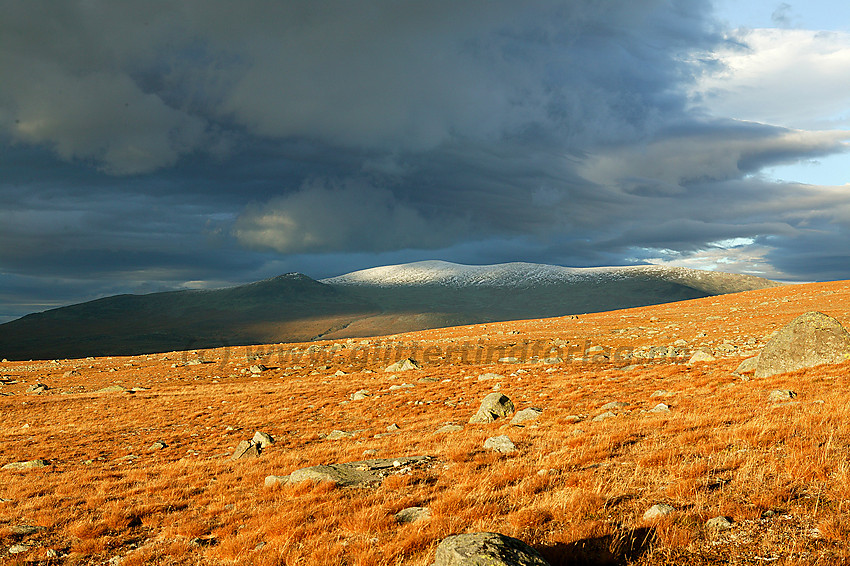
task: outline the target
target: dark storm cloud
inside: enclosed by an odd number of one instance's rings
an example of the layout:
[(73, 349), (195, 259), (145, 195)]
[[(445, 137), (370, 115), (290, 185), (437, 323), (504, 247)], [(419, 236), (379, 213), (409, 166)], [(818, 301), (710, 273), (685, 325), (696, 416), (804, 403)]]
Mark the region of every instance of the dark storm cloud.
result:
[(76, 300), (118, 290), (146, 290), (195, 281), (197, 285), (241, 282), (295, 269), (320, 277), (374, 265), (434, 258), (473, 263), (519, 260), (578, 265), (622, 264), (667, 253), (684, 254), (711, 248), (719, 240), (747, 238), (779, 248), (770, 258), (775, 268), (805, 279), (836, 271), (830, 262), (779, 261), (782, 246), (802, 258), (809, 246), (848, 244), (841, 229), (825, 241), (818, 230), (850, 223), (843, 191), (770, 182), (758, 176), (761, 168), (845, 151), (846, 133), (800, 131), (748, 122), (708, 118), (692, 108), (689, 90), (698, 78), (723, 68), (710, 53), (727, 42), (706, 1), (620, 0), (414, 2), (382, 0), (355, 2), (310, 0), (280, 3), (70, 2), (6, 3), (0, 25), (0, 270), (8, 304), (29, 278), (69, 282), (55, 300), (69, 300), (68, 288), (81, 290)]

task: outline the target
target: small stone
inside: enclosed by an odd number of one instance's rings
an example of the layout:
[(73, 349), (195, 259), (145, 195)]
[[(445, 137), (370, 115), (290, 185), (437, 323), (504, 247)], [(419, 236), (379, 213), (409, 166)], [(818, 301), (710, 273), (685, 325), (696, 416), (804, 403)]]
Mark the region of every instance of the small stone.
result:
[(11, 554), (18, 554), (23, 553), (29, 551), (31, 547), (25, 544), (17, 544), (12, 546), (7, 550)]
[(287, 475), (285, 476), (269, 475), (266, 476), (264, 484), (266, 488), (269, 488), (285, 484), (289, 482), (289, 476)]
[(613, 401), (615, 402), (610, 402), (602, 406), (600, 409), (604, 411), (621, 409), (629, 406), (629, 403), (618, 401)]
[(435, 434), (447, 434), (459, 432), (463, 430), (463, 426), (452, 424), (448, 424), (441, 427), (435, 431)]
[(607, 419), (616, 417), (617, 415), (614, 413), (609, 411), (601, 414), (593, 418), (591, 422), (601, 422)]
[(478, 381), (497, 380), (503, 379), (506, 377), (500, 374), (494, 373), (485, 373), (478, 376)]
[(668, 405), (667, 405), (663, 403), (659, 403), (648, 412), (653, 413), (658, 413), (663, 414), (670, 413), (671, 411)]
[(124, 387), (119, 385), (111, 385), (106, 387), (105, 387), (95, 391), (95, 393), (116, 393), (125, 392), (128, 390)]
[(396, 522), (401, 524), (412, 523), (418, 521), (427, 519), (431, 517), (430, 510), (426, 507), (409, 507), (404, 509), (403, 509), (394, 515)]
[(499, 358), (498, 362), (501, 363), (517, 363), (519, 362), (518, 358), (510, 356), (506, 357)]
[(325, 437), (326, 440), (339, 440), (354, 437), (356, 433), (338, 430), (334, 430)]
[(40, 459), (35, 460), (18, 462), (9, 463), (3, 466), (2, 469), (7, 470), (25, 470), (42, 468), (48, 465), (47, 461)]
[(768, 402), (780, 402), (789, 401), (797, 397), (797, 393), (793, 391), (789, 390), (782, 390), (778, 389), (771, 392), (768, 397)]
[(411, 358), (406, 358), (408, 359), (400, 360), (386, 367), (384, 371), (388, 373), (412, 370), (419, 369), (419, 364), (415, 360)]
[(341, 370), (337, 370), (333, 375), (339, 377), (347, 375), (346, 372), (345, 372)]
[(719, 531), (723, 531), (730, 530), (733, 525), (730, 520), (723, 516), (718, 516), (707, 521), (705, 525), (708, 530)]
[(394, 423), (387, 426), (386, 429), (389, 432), (394, 432), (400, 430), (400, 427), (396, 424)]
[(361, 389), (352, 394), (350, 398), (353, 401), (358, 401), (363, 400), (367, 398), (371, 395), (370, 391), (363, 389)]
[(232, 460), (255, 458), (259, 457), (260, 455), (259, 447), (251, 441), (245, 440), (241, 440), (238, 444), (230, 458)]
[(251, 365), (249, 368), (250, 373), (255, 374), (259, 374), (265, 371), (267, 371), (267, 367), (261, 364), (254, 364), (256, 365)]
[(672, 506), (662, 503), (654, 505), (647, 510), (643, 515), (643, 519), (647, 521), (657, 520), (673, 513), (675, 510)]
[(512, 419), (510, 424), (518, 426), (522, 426), (524, 423), (537, 420), (544, 410), (534, 407), (530, 407), (517, 412)]
[(9, 526), (9, 533), (16, 536), (26, 536), (34, 534), (45, 529), (46, 528), (41, 526), (19, 525)]
[(712, 362), (716, 360), (715, 356), (703, 350), (699, 350), (694, 353), (688, 361), (686, 365), (692, 365), (696, 363)]
[(147, 449), (150, 451), (156, 451), (161, 450), (167, 447), (167, 443), (160, 441), (156, 441)]
[(517, 448), (507, 435), (502, 435), (501, 436), (491, 437), (486, 440), (484, 444), (484, 448), (503, 454), (508, 454), (517, 452)]
[(259, 450), (261, 451), (270, 446), (276, 441), (268, 434), (260, 431), (256, 431), (252, 439), (253, 443), (258, 446)]

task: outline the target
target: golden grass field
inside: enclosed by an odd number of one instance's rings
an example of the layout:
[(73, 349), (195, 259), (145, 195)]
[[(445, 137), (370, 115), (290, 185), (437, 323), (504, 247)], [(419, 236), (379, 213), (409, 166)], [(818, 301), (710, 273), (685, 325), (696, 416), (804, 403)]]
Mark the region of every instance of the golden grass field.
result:
[[(845, 564), (850, 552), (850, 364), (826, 366), (760, 380), (746, 380), (732, 373), (742, 360), (757, 353), (774, 331), (805, 311), (819, 310), (850, 326), (850, 281), (792, 286), (599, 314), (441, 329), (379, 338), (279, 345), (95, 359), (0, 363), (0, 465), (44, 458), (50, 465), (33, 470), (0, 470), (0, 560), (8, 564), (191, 564), (427, 566), (442, 538), (460, 532), (496, 531), (532, 544), (552, 565)], [(341, 488), (325, 482), (264, 487), (264, 477), (318, 464), (419, 455), (433, 456), (427, 465), (389, 476), (375, 488)], [(496, 386), (520, 408), (543, 408), (539, 420), (519, 428), (503, 418), (489, 425), (466, 424), (480, 402)], [(257, 429), (277, 439), (256, 459), (231, 461), (229, 457), (239, 440), (250, 439)], [(519, 450), (511, 456), (484, 450), (486, 437), (507, 434)], [(618, 359), (630, 353), (677, 343), (679, 357)], [(399, 525), (392, 515), (409, 506), (429, 507), (430, 519)], [(642, 514), (655, 503), (668, 503), (676, 511), (657, 522), (645, 522)], [(421, 369), (389, 374), (382, 369), (407, 355), (418, 359)], [(687, 366), (685, 354), (708, 347), (718, 360)], [(629, 403), (610, 419), (592, 421), (611, 400)], [(734, 521), (731, 531), (707, 530), (706, 521), (721, 515)], [(798, 397), (784, 404), (767, 400), (774, 389), (794, 390)], [(559, 347), (564, 364), (534, 363), (529, 356), (552, 357)], [(446, 422), (465, 426), (460, 433), (435, 434)], [(333, 429), (357, 433), (353, 438), (324, 439)], [(667, 415), (647, 412), (661, 401), (672, 409)], [(40, 395), (25, 393), (36, 382), (50, 387)], [(253, 376), (247, 369), (258, 362), (271, 369)], [(96, 392), (113, 384), (137, 391)], [(365, 388), (371, 396), (351, 402), (351, 394)], [(504, 375), (502, 379), (478, 381), (487, 371)], [(506, 356), (520, 357), (520, 363), (498, 363)]]

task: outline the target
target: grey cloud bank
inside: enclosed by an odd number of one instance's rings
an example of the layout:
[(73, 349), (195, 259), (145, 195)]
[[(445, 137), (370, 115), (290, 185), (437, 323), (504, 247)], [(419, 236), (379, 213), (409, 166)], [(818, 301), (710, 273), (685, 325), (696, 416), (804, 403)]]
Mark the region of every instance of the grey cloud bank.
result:
[(799, 280), (848, 278), (848, 188), (775, 182), (760, 175), (761, 169), (846, 152), (847, 131), (793, 129), (737, 116), (713, 116), (705, 108), (731, 70), (719, 54), (746, 51), (746, 38), (720, 26), (708, 1), (397, 2), (369, 0), (361, 2), (203, 2), (8, 2), (0, 29), (0, 322), (49, 305), (117, 293), (234, 284), (294, 270), (319, 278), (374, 265), (438, 258), (466, 263), (492, 263), (516, 260), (579, 266), (673, 261)]

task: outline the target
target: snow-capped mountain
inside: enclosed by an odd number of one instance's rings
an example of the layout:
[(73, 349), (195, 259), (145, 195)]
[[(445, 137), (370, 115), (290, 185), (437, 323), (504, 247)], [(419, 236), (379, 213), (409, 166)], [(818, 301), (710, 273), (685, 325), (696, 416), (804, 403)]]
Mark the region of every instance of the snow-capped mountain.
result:
[(651, 265), (611, 267), (572, 268), (553, 265), (519, 262), (489, 265), (467, 265), (435, 260), (376, 267), (321, 280), (321, 282), (336, 286), (363, 286), (387, 288), (395, 287), (440, 286), (459, 288), (468, 287), (517, 288), (623, 280), (638, 277), (645, 277), (685, 283), (714, 295), (718, 286), (733, 287), (745, 290), (775, 286), (775, 282), (754, 276), (705, 271), (686, 268)]

